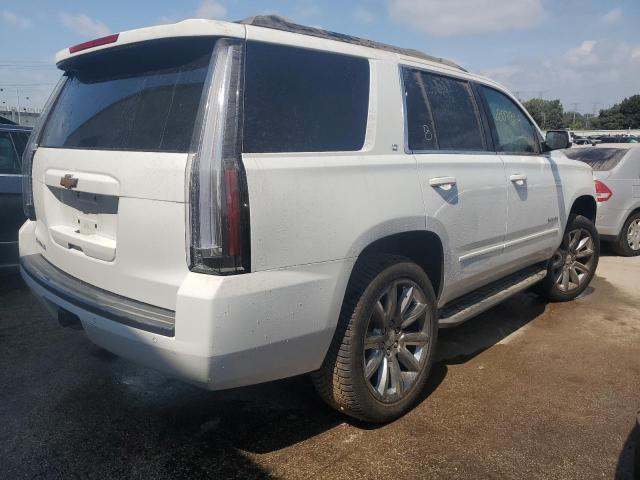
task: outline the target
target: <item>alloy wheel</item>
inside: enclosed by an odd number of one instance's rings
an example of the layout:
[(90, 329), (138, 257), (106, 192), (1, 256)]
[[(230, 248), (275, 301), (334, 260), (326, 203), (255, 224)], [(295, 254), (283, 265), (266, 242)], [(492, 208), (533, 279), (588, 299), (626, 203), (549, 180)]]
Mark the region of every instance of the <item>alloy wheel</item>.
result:
[(640, 218), (638, 218), (633, 221), (630, 224), (627, 231), (627, 241), (629, 246), (631, 250), (636, 251), (640, 250)]
[(409, 392), (425, 366), (428, 355), (429, 341), (431, 334), (431, 323), (427, 317), (429, 313), (426, 296), (421, 288), (414, 282), (408, 279), (395, 281), (384, 291), (377, 301), (370, 317), (364, 342), (364, 374), (371, 391), (378, 400), (387, 403), (398, 401)]
[(578, 228), (569, 232), (567, 239), (553, 257), (551, 267), (555, 284), (560, 291), (564, 293), (569, 293), (580, 288), (588, 279), (595, 263), (594, 240), (590, 232), (582, 228)]

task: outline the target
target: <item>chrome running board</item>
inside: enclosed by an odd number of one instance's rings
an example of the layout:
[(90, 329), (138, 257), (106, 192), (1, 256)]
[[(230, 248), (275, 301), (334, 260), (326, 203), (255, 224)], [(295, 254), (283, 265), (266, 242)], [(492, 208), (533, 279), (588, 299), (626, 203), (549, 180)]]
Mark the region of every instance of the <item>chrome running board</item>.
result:
[(489, 285), (481, 288), (449, 303), (439, 310), (439, 327), (448, 328), (457, 326), (494, 306), (513, 295), (526, 289), (543, 280), (547, 273), (547, 268), (537, 265), (511, 275)]

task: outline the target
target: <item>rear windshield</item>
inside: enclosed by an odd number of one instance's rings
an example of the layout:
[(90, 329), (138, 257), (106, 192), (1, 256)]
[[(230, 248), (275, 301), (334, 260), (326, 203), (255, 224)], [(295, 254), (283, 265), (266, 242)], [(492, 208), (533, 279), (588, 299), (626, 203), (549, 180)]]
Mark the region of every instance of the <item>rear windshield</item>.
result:
[(614, 168), (627, 153), (629, 149), (611, 148), (599, 148), (577, 148), (565, 150), (565, 154), (571, 159), (581, 161), (590, 165), (593, 170), (598, 171), (608, 171)]
[(68, 78), (47, 121), (40, 143), (43, 147), (117, 150), (187, 152), (190, 144), (196, 116), (215, 39), (210, 37), (159, 39), (157, 40), (108, 50), (84, 57), (72, 58), (63, 65)]

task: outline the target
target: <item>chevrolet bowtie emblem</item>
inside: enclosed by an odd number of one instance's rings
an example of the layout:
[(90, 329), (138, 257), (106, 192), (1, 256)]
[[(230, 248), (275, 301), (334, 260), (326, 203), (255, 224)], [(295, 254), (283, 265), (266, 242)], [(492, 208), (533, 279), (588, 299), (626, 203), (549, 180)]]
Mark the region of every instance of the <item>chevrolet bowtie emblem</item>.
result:
[(72, 189), (77, 187), (78, 183), (78, 179), (74, 178), (72, 174), (66, 174), (61, 178), (60, 183), (60, 185), (65, 188), (68, 189)]

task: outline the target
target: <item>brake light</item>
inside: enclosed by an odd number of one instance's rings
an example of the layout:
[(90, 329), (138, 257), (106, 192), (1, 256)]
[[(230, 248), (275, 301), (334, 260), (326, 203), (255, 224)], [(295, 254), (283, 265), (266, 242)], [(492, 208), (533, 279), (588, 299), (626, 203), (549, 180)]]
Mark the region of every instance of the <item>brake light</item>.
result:
[(606, 202), (612, 197), (613, 193), (602, 181), (594, 180), (596, 193), (595, 195), (597, 202)]
[(195, 272), (224, 275), (250, 272), (249, 239), (249, 206), (245, 174), (241, 159), (243, 80), (244, 42), (233, 39), (220, 39), (216, 43), (209, 68), (189, 154), (189, 203), (188, 207), (189, 223), (189, 268)]
[(119, 38), (119, 34), (113, 34), (106, 36), (102, 37), (82, 43), (76, 45), (69, 48), (69, 52), (72, 54), (84, 50), (116, 42)]
[(230, 256), (234, 257), (240, 254), (241, 249), (240, 240), (240, 192), (238, 184), (238, 172), (234, 169), (225, 170), (226, 193), (227, 213), (227, 229), (228, 251)]

